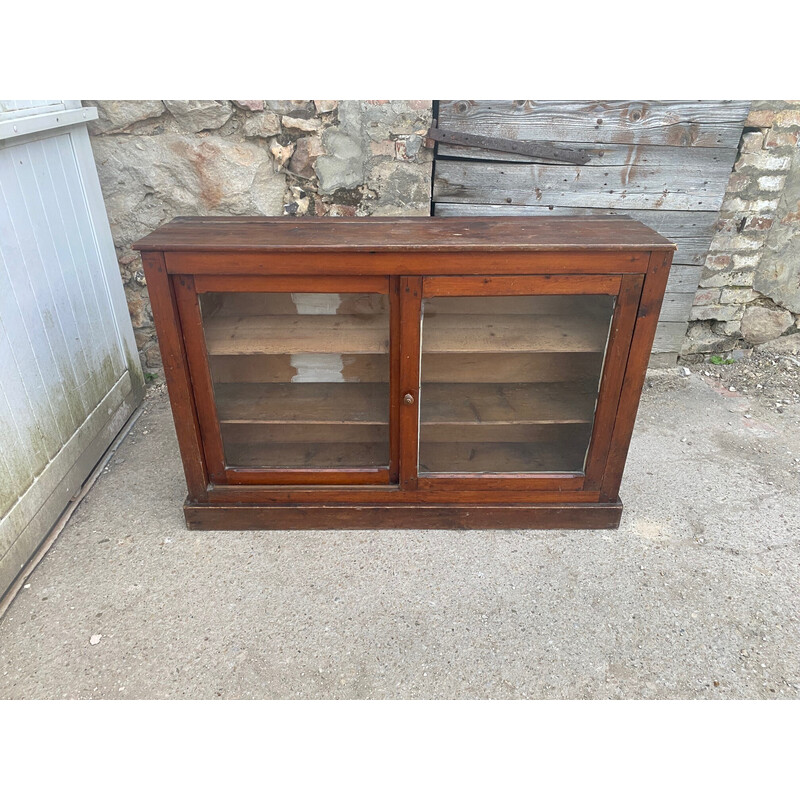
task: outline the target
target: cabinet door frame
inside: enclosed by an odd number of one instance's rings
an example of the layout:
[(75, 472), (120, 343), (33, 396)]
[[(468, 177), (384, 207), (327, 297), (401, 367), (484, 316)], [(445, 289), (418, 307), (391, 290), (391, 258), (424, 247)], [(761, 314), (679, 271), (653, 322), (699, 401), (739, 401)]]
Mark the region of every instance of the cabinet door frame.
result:
[[(174, 292), (193, 391), (209, 480), (212, 485), (251, 486), (373, 486), (387, 487), (397, 483), (399, 467), (398, 418), (399, 403), (397, 390), (399, 371), (399, 310), (398, 279), (386, 276), (337, 276), (333, 277), (210, 275), (177, 274), (172, 276)], [(200, 295), (209, 292), (230, 292), (253, 293), (258, 292), (367, 293), (386, 294), (389, 299), (389, 454), (388, 467), (296, 468), (245, 467), (230, 466), (226, 463), (200, 308)]]
[[(400, 456), (401, 486), (426, 490), (484, 489), (580, 491), (598, 491), (601, 485), (609, 452), (627, 360), (637, 316), (644, 278), (640, 273), (593, 275), (526, 275), (504, 276), (484, 275), (450, 276), (434, 275), (401, 281), (401, 297), (403, 302), (402, 379), (403, 391), (414, 393), (413, 413), (401, 411), (401, 451)], [(419, 418), (424, 396), (420, 397), (421, 333), (424, 322), (423, 300), (432, 297), (580, 295), (601, 294), (615, 296), (615, 302), (603, 364), (592, 430), (584, 470), (571, 472), (511, 473), (478, 472), (474, 473), (456, 472), (418, 473), (418, 462), (420, 426)], [(413, 326), (408, 318), (417, 313), (417, 324)], [(416, 289), (420, 297), (409, 300)], [(413, 360), (416, 371), (407, 363)]]

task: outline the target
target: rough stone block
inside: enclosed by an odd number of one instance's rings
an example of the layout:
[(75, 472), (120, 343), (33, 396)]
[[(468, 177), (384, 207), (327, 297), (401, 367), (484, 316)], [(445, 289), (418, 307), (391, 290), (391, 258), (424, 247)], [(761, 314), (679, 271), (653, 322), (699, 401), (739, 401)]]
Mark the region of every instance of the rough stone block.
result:
[(745, 123), (745, 127), (753, 127), (766, 128), (771, 127), (775, 118), (775, 113), (773, 110), (765, 109), (755, 109), (750, 111), (750, 112)]
[(790, 109), (778, 112), (774, 119), (774, 125), (781, 128), (792, 127), (800, 127), (800, 109)]
[(797, 146), (798, 142), (798, 131), (778, 131), (771, 129), (766, 136), (765, 147), (771, 149), (776, 148), (789, 147), (793, 148)]
[(212, 100), (190, 100), (186, 101), (164, 100), (164, 104), (182, 128), (187, 131), (194, 132), (217, 129), (221, 127), (229, 120), (233, 112), (232, 105), (228, 101), (223, 102)]
[(320, 182), (320, 191), (326, 194), (331, 194), (338, 189), (348, 189), (357, 187), (364, 182), (365, 157), (361, 142), (357, 139), (336, 128), (330, 128), (325, 131), (323, 141), (327, 155), (318, 157), (315, 164), (315, 170)]
[(732, 261), (731, 255), (725, 254), (709, 254), (706, 259), (705, 265), (706, 269), (717, 270), (725, 269), (731, 265)]
[(772, 309), (756, 306), (751, 306), (746, 309), (742, 318), (741, 328), (743, 337), (752, 344), (761, 344), (777, 338), (793, 324), (793, 317), (789, 311), (778, 309)]
[(281, 115), (288, 115), (309, 118), (313, 116), (316, 112), (316, 108), (313, 102), (308, 100), (267, 100), (266, 104), (275, 113)]
[(256, 113), (246, 119), (243, 126), (243, 132), (246, 137), (251, 138), (268, 138), (278, 135), (281, 131), (279, 119), (277, 115), (271, 112)]
[(709, 322), (698, 322), (690, 324), (681, 349), (681, 355), (700, 353), (712, 353), (729, 352), (738, 346), (740, 339), (719, 334), (713, 331)]
[(311, 118), (307, 119), (300, 117), (294, 117), (286, 115), (281, 118), (283, 127), (288, 130), (296, 130), (304, 132), (318, 132), (322, 127), (322, 122), (317, 118)]
[(778, 192), (782, 190), (786, 181), (786, 175), (769, 175), (759, 177), (757, 183), (760, 190), (770, 192)]
[(252, 112), (263, 111), (265, 108), (265, 100), (234, 100), (233, 103), (238, 107), (245, 110), (254, 111)]
[(314, 176), (314, 164), (317, 158), (325, 152), (319, 137), (304, 137), (295, 141), (295, 151), (289, 163), (289, 169), (294, 173), (310, 178)]
[(743, 305), (751, 302), (761, 297), (759, 293), (754, 291), (748, 287), (726, 287), (721, 289), (719, 302), (723, 304), (738, 304)]
[(704, 288), (697, 291), (693, 300), (693, 305), (696, 306), (716, 304), (720, 302), (721, 288)]
[(741, 156), (736, 163), (735, 168), (737, 171), (744, 170), (752, 170), (774, 172), (785, 171), (789, 169), (792, 159), (788, 156), (776, 155), (766, 152), (760, 152), (758, 153), (747, 153)]
[(753, 284), (754, 277), (755, 273), (753, 271), (739, 270), (729, 270), (704, 275), (699, 282), (699, 286), (703, 288), (734, 286), (749, 286)]
[(690, 320), (712, 320), (729, 321), (740, 318), (742, 313), (742, 309), (734, 305), (727, 305), (711, 304), (713, 305), (695, 306), (691, 309)]
[(761, 130), (756, 132), (748, 132), (743, 134), (741, 141), (740, 151), (743, 153), (755, 153), (760, 151), (763, 147), (765, 135)]
[(318, 114), (329, 113), (336, 109), (338, 105), (338, 101), (332, 100), (313, 100), (315, 107)]
[(771, 353), (793, 355), (800, 354), (800, 333), (795, 333), (780, 337), (756, 346), (756, 350), (766, 351)]
[(165, 109), (161, 100), (143, 101), (101, 101), (95, 100), (93, 101), (84, 101), (84, 105), (97, 107), (98, 113), (98, 119), (90, 122), (88, 127), (91, 134), (108, 133), (114, 131), (120, 131), (138, 122), (159, 117), (164, 113)]
[(766, 230), (772, 227), (774, 221), (774, 217), (756, 216), (747, 217), (743, 230), (747, 231), (752, 230)]

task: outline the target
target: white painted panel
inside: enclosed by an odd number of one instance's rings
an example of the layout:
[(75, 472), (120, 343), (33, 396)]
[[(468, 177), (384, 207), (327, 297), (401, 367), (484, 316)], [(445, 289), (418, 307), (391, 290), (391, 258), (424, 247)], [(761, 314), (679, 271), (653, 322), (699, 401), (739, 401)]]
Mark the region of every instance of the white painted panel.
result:
[[(7, 137), (0, 146), (0, 420), (0, 596), (44, 536), (141, 397), (142, 377), (125, 298), (85, 123), (79, 120), (65, 128), (52, 106), (54, 102), (73, 116), (81, 108), (78, 101), (37, 101), (35, 106), (0, 100), (0, 123), (25, 127), (27, 134)], [(36, 112), (39, 120), (24, 116)], [(13, 115), (14, 123), (2, 123)]]

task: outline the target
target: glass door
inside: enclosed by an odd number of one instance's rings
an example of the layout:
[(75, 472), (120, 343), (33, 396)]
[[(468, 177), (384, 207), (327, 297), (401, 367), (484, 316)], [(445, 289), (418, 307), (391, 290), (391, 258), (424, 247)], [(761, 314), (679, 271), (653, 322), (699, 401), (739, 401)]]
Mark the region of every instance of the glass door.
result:
[(361, 483), (389, 484), (393, 472), (390, 389), (392, 369), (389, 278), (317, 280), (306, 278), (205, 278), (197, 275), (193, 280), (195, 291), (185, 288), (178, 291), (185, 337), (193, 322), (201, 336), (187, 345), (193, 380), (205, 386), (210, 402), (205, 410), (198, 408), (208, 460), (217, 465), (217, 479), (230, 483)]
[(442, 481), (479, 481), (541, 488), (547, 481), (555, 487), (585, 488), (599, 471), (610, 437), (624, 364), (612, 371), (613, 359), (626, 350), (631, 334), (641, 286), (640, 276), (565, 276), (553, 277), (425, 278), (421, 305), (418, 473), (420, 486), (442, 485)]

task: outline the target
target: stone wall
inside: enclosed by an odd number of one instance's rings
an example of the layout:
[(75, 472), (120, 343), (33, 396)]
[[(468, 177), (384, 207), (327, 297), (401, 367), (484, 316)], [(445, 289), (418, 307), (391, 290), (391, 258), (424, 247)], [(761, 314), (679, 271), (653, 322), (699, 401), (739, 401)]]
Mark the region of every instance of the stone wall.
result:
[(711, 354), (730, 353), (734, 355), (784, 336), (796, 334), (800, 328), (800, 152), (797, 145), (800, 132), (800, 101), (758, 101), (753, 103), (745, 126), (738, 157), (728, 185), (715, 236), (712, 242), (691, 313), (691, 321), (682, 352), (684, 361), (702, 361)]
[(140, 257), (129, 245), (176, 215), (310, 215), (314, 216), (429, 215), (432, 152), (424, 147), (422, 136), (431, 123), (431, 101), (261, 101), (155, 101), (83, 101), (98, 108), (99, 119), (90, 124), (90, 134), (137, 342), (145, 370), (157, 371), (161, 365)]

